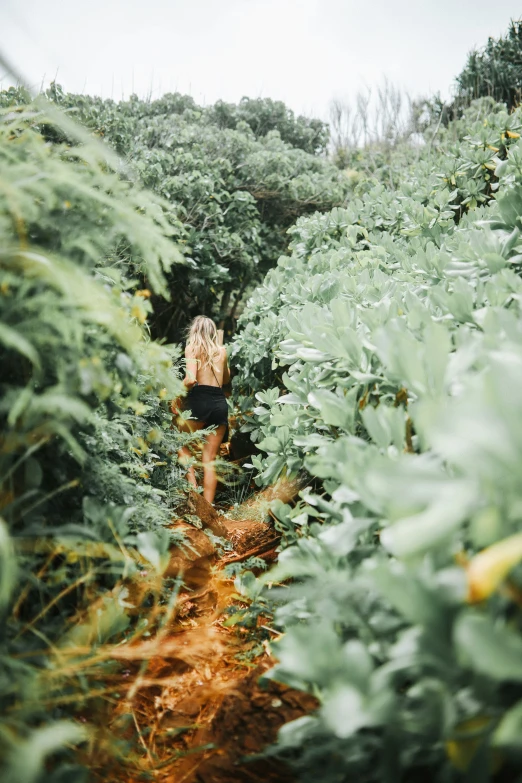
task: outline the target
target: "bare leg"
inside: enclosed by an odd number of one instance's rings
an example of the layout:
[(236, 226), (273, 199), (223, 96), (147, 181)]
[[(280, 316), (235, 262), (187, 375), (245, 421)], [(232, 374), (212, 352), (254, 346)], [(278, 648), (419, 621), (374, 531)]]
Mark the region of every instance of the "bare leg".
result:
[(217, 479), (214, 464), (218, 451), (220, 445), (226, 432), (226, 424), (218, 426), (215, 432), (207, 436), (203, 449), (202, 457), (204, 474), (203, 485), (204, 490), (203, 494), (205, 499), (210, 503), (213, 503), (217, 485)]
[[(178, 453), (179, 462), (183, 466), (188, 465), (192, 457), (192, 455), (190, 451), (187, 447), (183, 447)], [(193, 465), (190, 465), (187, 470), (186, 477), (188, 482), (196, 488), (197, 486), (197, 482), (195, 473)]]
[[(185, 420), (180, 428), (181, 431), (185, 431), (194, 432), (203, 428), (205, 425), (201, 422), (193, 420)], [(178, 455), (179, 461), (181, 465), (186, 465), (190, 462), (192, 455), (189, 449), (186, 446), (179, 450)], [(192, 486), (197, 487), (197, 482), (193, 464), (187, 470), (187, 480)]]

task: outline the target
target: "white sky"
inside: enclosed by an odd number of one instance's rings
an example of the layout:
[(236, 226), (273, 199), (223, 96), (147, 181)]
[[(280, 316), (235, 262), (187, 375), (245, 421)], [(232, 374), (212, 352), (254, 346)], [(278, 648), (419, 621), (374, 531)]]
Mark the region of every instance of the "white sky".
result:
[(243, 95), (284, 100), (295, 112), (327, 118), (330, 99), (353, 96), (359, 88), (377, 86), (384, 76), (413, 95), (437, 92), (448, 98), (453, 80), (463, 66), (468, 51), (505, 32), (511, 18), (522, 18), (522, 0), (431, 0), (252, 0), (76, 0), (0, 0), (0, 50), (32, 85), (55, 78), (69, 91), (96, 94), (117, 99), (134, 91), (143, 96), (152, 91), (153, 98), (170, 91), (189, 92), (199, 103), (211, 103), (218, 99), (237, 102)]

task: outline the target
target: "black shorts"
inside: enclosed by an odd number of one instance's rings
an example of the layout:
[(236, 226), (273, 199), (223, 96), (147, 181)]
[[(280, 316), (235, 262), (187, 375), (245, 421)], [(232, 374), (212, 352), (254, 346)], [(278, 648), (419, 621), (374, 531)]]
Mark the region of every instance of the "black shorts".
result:
[(217, 426), (225, 424), (228, 432), (228, 404), (222, 388), (208, 385), (197, 384), (189, 392), (184, 402), (184, 409), (191, 411), (192, 417), (208, 426)]

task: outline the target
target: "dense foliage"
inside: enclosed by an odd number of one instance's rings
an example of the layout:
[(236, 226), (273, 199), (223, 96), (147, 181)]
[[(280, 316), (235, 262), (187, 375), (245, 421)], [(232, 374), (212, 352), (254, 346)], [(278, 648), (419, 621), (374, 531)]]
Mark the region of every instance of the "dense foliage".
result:
[[(396, 237), (409, 247), (412, 238), (419, 237), (423, 245), (439, 248), (446, 233), (451, 232), (469, 210), (488, 203), (499, 187), (495, 173), (498, 157), (505, 157), (507, 149), (519, 136), (522, 112), (508, 114), (504, 107), (498, 107), (488, 98), (469, 106), (463, 117), (446, 128), (440, 127), (434, 140), (430, 127), (426, 133), (431, 142), (415, 148), (405, 145), (396, 148), (388, 166), (378, 157), (371, 175), (362, 177), (348, 206), (325, 214), (298, 221), (289, 233), (292, 238), (290, 249), (305, 260), (302, 270), (296, 270), (292, 257), (284, 257), (266, 277), (264, 284), (256, 289), (240, 322), (244, 329), (235, 341), (232, 352), (237, 371), (236, 390), (247, 397), (246, 406), (251, 402), (249, 395), (281, 379), (278, 361), (272, 355), (273, 350), (286, 333), (286, 318), (307, 299), (313, 302), (332, 297), (329, 287), (338, 288), (336, 255), (331, 258), (332, 276), (317, 275), (313, 265), (318, 252), (344, 248), (349, 249), (369, 243), (369, 232), (379, 237), (382, 243)], [(396, 191), (388, 186), (397, 181), (400, 186)], [(321, 286), (327, 286), (324, 295)]]
[(172, 297), (155, 301), (153, 325), (157, 334), (170, 339), (178, 339), (189, 318), (200, 313), (212, 316), (232, 331), (245, 294), (274, 264), (287, 247), (287, 230), (299, 216), (330, 208), (344, 202), (348, 187), (347, 179), (323, 156), (328, 136), (327, 127), (320, 121), (297, 117), (279, 101), (245, 99), (237, 106), (221, 103), (206, 108), (198, 107), (188, 95), (168, 94), (155, 101), (140, 100), (135, 96), (120, 102), (66, 94), (56, 85), (49, 90), (51, 99), (109, 142), (126, 162), (127, 172), (172, 204), (176, 237), (184, 246), (189, 263), (167, 278)]
[(497, 39), (489, 38), (485, 47), (481, 50), (470, 52), (464, 68), (457, 78), (457, 95), (455, 103), (456, 107), (460, 106), (463, 101), (468, 102), (479, 97), (490, 96), (495, 100), (506, 104), (510, 110), (519, 104), (522, 98), (522, 23), (518, 21), (512, 21), (506, 35)]
[(329, 137), (329, 130), (328, 125), (320, 120), (301, 116), (296, 118), (292, 110), (287, 107), (282, 101), (274, 101), (270, 99), (251, 99), (245, 96), (237, 105), (219, 101), (206, 111), (211, 121), (221, 128), (238, 129), (241, 123), (245, 123), (250, 127), (256, 138), (261, 138), (271, 131), (277, 130), (282, 140), (291, 146), (312, 154), (326, 153)]
[[(174, 240), (169, 204), (118, 176), (119, 160), (42, 100), (25, 107), (5, 108), (0, 111), (0, 350), (2, 366), (0, 416), (0, 775), (3, 783), (86, 780), (85, 773), (73, 760), (72, 746), (88, 738), (93, 742), (97, 728), (66, 720), (72, 716), (94, 721), (106, 695), (122, 689), (121, 668), (113, 659), (111, 640), (132, 632), (137, 643), (163, 613), (160, 588), (153, 574), (161, 573), (171, 534), (166, 528), (184, 486), (173, 458), (184, 436), (172, 429), (168, 403), (182, 388), (173, 364), (176, 350), (152, 341), (147, 330), (150, 290), (137, 288), (135, 276), (146, 277), (154, 291), (166, 294), (166, 274), (184, 261)], [(134, 577), (143, 580), (142, 598), (148, 597), (147, 618), (131, 624), (127, 582)], [(97, 740), (99, 750), (106, 741), (101, 734)]]
[[(422, 142), (408, 133), (338, 158), (342, 173), (324, 157), (329, 135), (324, 123), (295, 116), (283, 103), (257, 99), (201, 108), (189, 96), (167, 95), (156, 101), (115, 101), (65, 94), (57, 85), (32, 104), (21, 88), (0, 93), (0, 646), (0, 778), (7, 783), (81, 783), (93, 758), (112, 744), (103, 728), (107, 699), (119, 699), (129, 687), (117, 645), (130, 639), (135, 671), (148, 656), (146, 637), (166, 627), (176, 599), (177, 582), (162, 581), (170, 543), (182, 539), (168, 527), (184, 488), (175, 453), (190, 437), (172, 429), (168, 400), (178, 395), (177, 348), (151, 337), (177, 338), (190, 316), (204, 311), (232, 331), (245, 297), (268, 271), (248, 302), (234, 346), (236, 400), (259, 453), (253, 460), (260, 486), (297, 473), (308, 485), (294, 506), (275, 501), (272, 510), (283, 538), (278, 566), (257, 579), (249, 571), (237, 577), (237, 590), (253, 602), (253, 616), (271, 611), (274, 627), (284, 632), (274, 649), (279, 662), (270, 676), (314, 694), (321, 704), (316, 713), (284, 726), (273, 752), (295, 766), (303, 783), (510, 781), (521, 779), (522, 693), (522, 536), (520, 531), (522, 440), (520, 389), (522, 385), (522, 109), (510, 111), (520, 98), (520, 26), (514, 23), (506, 37), (473, 54), (459, 79), (460, 101), (450, 124), (432, 102)], [(130, 753), (121, 737), (116, 752)]]
[[(142, 639), (162, 627), (176, 597), (175, 585), (161, 579), (169, 546), (181, 537), (167, 528), (186, 487), (175, 458), (180, 445), (192, 439), (172, 428), (168, 402), (182, 390), (175, 363), (179, 349), (151, 339), (152, 302), (169, 309), (156, 322), (156, 332), (179, 334), (178, 327), (196, 311), (218, 309), (233, 315), (243, 292), (286, 245), (285, 228), (299, 215), (342, 199), (347, 188), (335, 168), (314, 154), (323, 150), (327, 135), (324, 125), (292, 116), (281, 103), (245, 101), (237, 108), (219, 104), (203, 112), (186, 96), (168, 96), (152, 104), (134, 98), (122, 105), (64, 94), (55, 86), (32, 104), (23, 88), (0, 92), (0, 308), (0, 347), (2, 359), (0, 422), (0, 706), (0, 777), (9, 783), (86, 779), (72, 746), (80, 743), (84, 760), (95, 747), (98, 760), (113, 741), (102, 731), (107, 700), (130, 687), (114, 645), (132, 637), (134, 655), (139, 664)], [(116, 151), (92, 137), (92, 130), (111, 142)], [(128, 753), (120, 738), (117, 752)]]
[(319, 711), (282, 728), (276, 751), (298, 767), (302, 781), (482, 781), (519, 779), (522, 708), (522, 622), (520, 613), (522, 542), (520, 531), (522, 444), (520, 389), (522, 384), (522, 144), (519, 139), (522, 115), (484, 102), (470, 106), (465, 117), (420, 151), (417, 165), (405, 169), (398, 189), (376, 185), (344, 209), (299, 220), (292, 232), (291, 254), (281, 259), (248, 303), (234, 350), (239, 374), (238, 391), (255, 394), (258, 403), (246, 424), (264, 455), (253, 458), (262, 485), (282, 476), (304, 472), (310, 482), (296, 506), (273, 505), (285, 543), (276, 568), (258, 580), (246, 573), (237, 586), (261, 605), (273, 607), (275, 626), (286, 633), (274, 647), (279, 662), (271, 676), (317, 695)]

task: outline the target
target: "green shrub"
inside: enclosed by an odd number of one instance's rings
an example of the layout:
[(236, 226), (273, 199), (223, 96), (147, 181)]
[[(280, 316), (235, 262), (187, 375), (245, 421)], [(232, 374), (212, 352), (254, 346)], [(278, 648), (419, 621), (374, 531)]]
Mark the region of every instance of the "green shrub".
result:
[(246, 394), (254, 392), (258, 403), (247, 422), (264, 456), (252, 458), (262, 485), (307, 469), (311, 481), (295, 509), (277, 503), (274, 510), (285, 536), (277, 567), (257, 580), (246, 574), (238, 586), (256, 601), (272, 602), (275, 626), (286, 633), (273, 648), (278, 662), (270, 676), (318, 696), (318, 712), (282, 727), (275, 753), (297, 766), (302, 781), (407, 781), (514, 780), (520, 775), (521, 655), (522, 650), (520, 604), (522, 545), (520, 522), (522, 339), (522, 145), (518, 138), (521, 115), (498, 107), (485, 118), (469, 124), (467, 135), (455, 144), (449, 127), (446, 146), (426, 150), (415, 171), (407, 171), (396, 192), (379, 185), (344, 209), (300, 220), (292, 231), (291, 254), (281, 259), (249, 301), (234, 348), (236, 364), (245, 380), (238, 388)]
[[(0, 110), (0, 349), (2, 372), (0, 382), (0, 778), (9, 783), (86, 780), (73, 747), (81, 742), (93, 743), (103, 719), (105, 700), (124, 686), (111, 642), (151, 632), (166, 610), (160, 607), (160, 578), (171, 534), (166, 528), (185, 487), (174, 459), (183, 437), (171, 427), (168, 400), (180, 394), (181, 384), (173, 364), (178, 350), (152, 341), (147, 328), (151, 291), (137, 288), (137, 276), (148, 280), (153, 291), (166, 294), (166, 275), (184, 262), (176, 243), (170, 205), (118, 175), (115, 155), (99, 142), (85, 140), (86, 134), (44, 101), (12, 107)], [(125, 579), (144, 580), (141, 569), (152, 572), (139, 597), (149, 596), (148, 617), (133, 621), (128, 612), (133, 605)], [(82, 717), (86, 725), (70, 719)], [(100, 748), (108, 742), (99, 736)]]
[[(52, 100), (110, 143), (125, 162), (127, 175), (137, 179), (170, 203), (176, 240), (183, 244), (188, 263), (168, 277), (169, 301), (162, 298), (155, 301), (155, 314), (152, 321), (155, 334), (178, 341), (189, 319), (202, 312), (214, 317), (229, 331), (233, 331), (246, 293), (263, 278), (287, 247), (287, 230), (299, 216), (343, 203), (349, 189), (349, 181), (321, 153), (325, 149), (327, 130), (323, 122), (293, 117), (292, 112), (280, 102), (244, 99), (237, 106), (222, 103), (206, 108), (198, 107), (190, 97), (172, 93), (150, 103), (134, 96), (128, 101), (119, 102), (63, 93), (59, 86), (53, 85), (49, 93)], [(4, 98), (4, 103), (15, 100), (12, 94)]]

